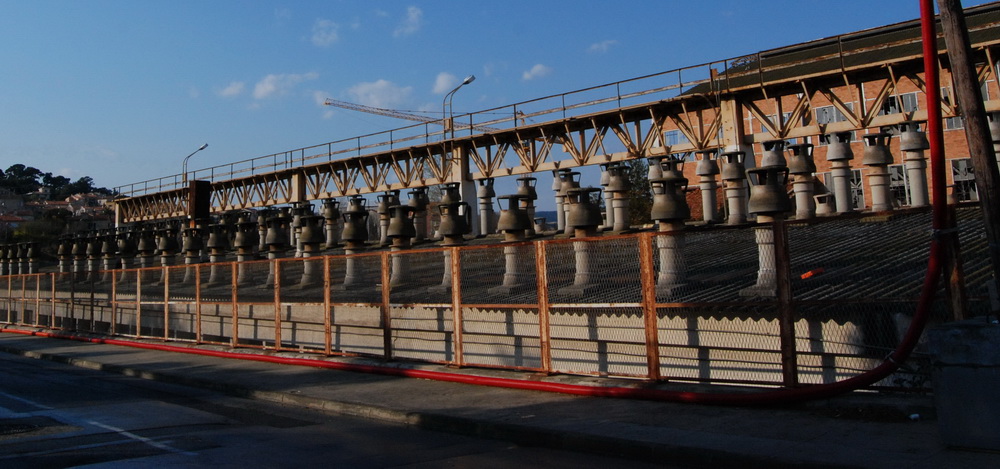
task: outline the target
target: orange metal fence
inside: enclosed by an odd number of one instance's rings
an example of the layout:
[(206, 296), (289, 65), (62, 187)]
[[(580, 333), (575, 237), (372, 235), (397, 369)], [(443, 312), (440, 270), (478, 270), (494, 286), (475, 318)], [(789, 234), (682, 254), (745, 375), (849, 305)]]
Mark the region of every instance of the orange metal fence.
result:
[[(349, 355), (556, 373), (727, 383), (790, 385), (838, 381), (876, 366), (896, 344), (917, 299), (927, 252), (928, 212), (912, 212), (884, 218), (845, 217), (806, 224), (762, 225), (748, 229), (717, 227), (670, 233), (640, 233), (628, 235), (327, 256), (74, 273), (48, 273), (0, 277), (0, 323), (140, 338), (333, 355)], [(974, 210), (961, 210), (959, 220), (970, 310), (986, 309), (982, 224)], [(889, 387), (922, 387), (928, 375), (919, 357), (908, 368), (879, 383)], [(943, 318), (948, 313), (942, 301), (937, 314)]]

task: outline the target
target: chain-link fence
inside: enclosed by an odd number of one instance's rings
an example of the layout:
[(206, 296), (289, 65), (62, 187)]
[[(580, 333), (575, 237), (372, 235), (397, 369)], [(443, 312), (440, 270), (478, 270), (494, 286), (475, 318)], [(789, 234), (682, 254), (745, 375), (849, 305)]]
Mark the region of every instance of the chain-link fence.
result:
[[(164, 266), (121, 270), (0, 276), (0, 323), (142, 338), (333, 355), (362, 356), (541, 372), (706, 382), (784, 385), (827, 383), (855, 376), (881, 363), (907, 329), (921, 288), (931, 234), (928, 212), (917, 210), (886, 215), (853, 215), (808, 221), (733, 227), (690, 227), (675, 231), (452, 247), (422, 246), (339, 255)], [(951, 288), (942, 287), (933, 309), (936, 320), (988, 312), (986, 245), (982, 222), (974, 208), (957, 209), (959, 261)], [(924, 387), (928, 376), (926, 359), (918, 352), (903, 369), (878, 384), (887, 387)]]

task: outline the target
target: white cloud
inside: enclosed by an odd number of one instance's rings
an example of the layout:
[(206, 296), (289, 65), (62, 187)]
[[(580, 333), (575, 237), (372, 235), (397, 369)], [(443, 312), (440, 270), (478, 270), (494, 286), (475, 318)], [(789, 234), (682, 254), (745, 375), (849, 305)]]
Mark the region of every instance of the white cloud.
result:
[(304, 74), (272, 74), (268, 75), (255, 84), (253, 94), (254, 99), (263, 99), (274, 96), (279, 96), (288, 93), (296, 85), (304, 81), (317, 79), (319, 75), (315, 72), (311, 72)]
[(442, 72), (437, 75), (432, 92), (436, 94), (445, 94), (458, 84), (458, 77), (446, 72)]
[(324, 104), (328, 98), (331, 95), (328, 91), (317, 90), (313, 92), (313, 98), (316, 105), (324, 109), (322, 116), (325, 119), (329, 119), (333, 117), (335, 113), (334, 109), (331, 105), (329, 107)]
[(526, 71), (522, 73), (522, 79), (526, 81), (531, 80), (549, 75), (552, 71), (552, 68), (549, 67), (542, 64), (535, 64), (531, 69)]
[(314, 45), (321, 47), (326, 47), (336, 43), (339, 39), (339, 30), (340, 26), (336, 23), (330, 20), (319, 18), (313, 24), (311, 40)]
[(240, 81), (232, 82), (224, 88), (218, 91), (218, 95), (224, 97), (233, 97), (242, 94), (245, 88), (245, 83)]
[(604, 53), (608, 51), (611, 47), (617, 45), (619, 42), (616, 40), (605, 40), (600, 42), (592, 44), (588, 49), (588, 52), (593, 53)]
[(412, 92), (412, 87), (402, 87), (383, 79), (380, 79), (374, 82), (364, 82), (353, 86), (347, 90), (353, 102), (373, 107), (388, 108), (397, 107), (405, 101)]
[(418, 31), (422, 25), (423, 13), (421, 9), (414, 6), (408, 7), (406, 16), (400, 24), (395, 30), (393, 34), (394, 37), (398, 37), (412, 34)]

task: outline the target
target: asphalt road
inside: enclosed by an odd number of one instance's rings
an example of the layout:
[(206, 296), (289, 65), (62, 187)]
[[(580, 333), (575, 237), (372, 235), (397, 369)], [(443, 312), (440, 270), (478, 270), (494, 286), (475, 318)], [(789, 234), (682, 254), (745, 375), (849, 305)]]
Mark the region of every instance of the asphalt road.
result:
[(0, 466), (6, 469), (72, 467), (184, 467), (241, 468), (322, 467), (491, 468), (524, 467), (569, 468), (655, 467), (632, 461), (540, 448), (518, 446), (507, 443), (321, 413), (317, 411), (226, 396), (212, 392), (0, 353)]

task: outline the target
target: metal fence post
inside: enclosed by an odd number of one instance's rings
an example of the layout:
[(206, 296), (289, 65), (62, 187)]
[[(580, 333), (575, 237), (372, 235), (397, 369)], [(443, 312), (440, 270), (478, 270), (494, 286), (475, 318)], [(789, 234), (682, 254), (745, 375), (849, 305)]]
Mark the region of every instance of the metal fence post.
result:
[(231, 262), (231, 307), (232, 311), (231, 322), (231, 336), (230, 340), (232, 348), (237, 348), (238, 344), (238, 312), (239, 308), (238, 303), (238, 262)]
[(324, 256), (323, 259), (324, 272), (323, 276), (324, 302), (324, 353), (329, 357), (332, 353), (332, 342), (331, 299), (331, 256)]
[(391, 312), (390, 301), (390, 258), (388, 252), (381, 252), (380, 257), (381, 299), (381, 312), (383, 327), (383, 354), (385, 360), (391, 360), (393, 355), (392, 346)]
[(655, 381), (660, 380), (660, 364), (658, 334), (658, 318), (656, 302), (655, 270), (653, 260), (652, 240), (655, 233), (645, 233), (639, 236), (639, 253), (640, 275), (642, 294), (642, 310), (644, 321), (645, 339), (647, 358), (648, 378)]
[(549, 317), (549, 305), (546, 252), (545, 245), (542, 241), (535, 241), (536, 276), (539, 322), (540, 333), (539, 337), (540, 345), (540, 357), (541, 367), (544, 372), (548, 373), (552, 372), (550, 330)]
[(781, 216), (776, 216), (772, 225), (774, 234), (775, 270), (776, 286), (779, 311), (779, 328), (783, 384), (787, 387), (799, 386), (798, 377), (795, 329), (795, 314), (790, 279), (791, 273), (790, 256), (789, 251), (787, 225)]
[(282, 267), (278, 259), (274, 259), (269, 262), (273, 262), (274, 282), (273, 287), (274, 293), (273, 297), (274, 303), (274, 347), (276, 351), (280, 351), (282, 342), (281, 337), (281, 304), (280, 299), (281, 281), (282, 277), (281, 270)]
[(451, 270), (452, 274), (451, 279), (453, 323), (454, 361), (456, 366), (460, 367), (464, 365), (463, 350), (463, 320), (461, 294), (461, 268), (460, 257), (461, 253), (458, 247), (445, 248), (450, 250), (450, 255)]

